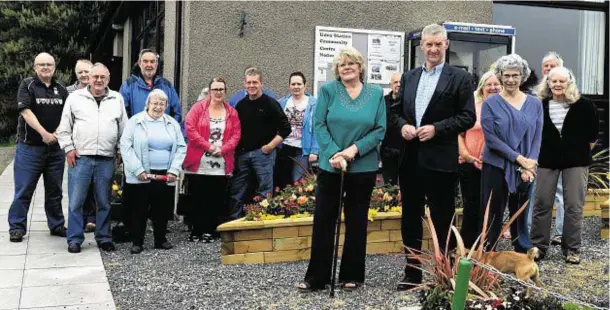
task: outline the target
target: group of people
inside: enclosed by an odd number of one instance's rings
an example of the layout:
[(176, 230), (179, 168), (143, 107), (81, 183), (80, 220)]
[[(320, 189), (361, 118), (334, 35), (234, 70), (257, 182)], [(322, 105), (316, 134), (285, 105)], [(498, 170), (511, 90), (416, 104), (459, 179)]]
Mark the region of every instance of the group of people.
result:
[[(456, 245), (454, 240), (446, 240), (455, 209), (455, 185), (460, 183), (464, 211), (461, 234), (467, 247), (471, 247), (482, 233), (485, 210), (489, 208), (488, 229), (484, 246), (487, 251), (494, 251), (502, 229), (506, 205), (511, 217), (524, 208), (509, 228), (514, 251), (524, 253), (535, 246), (540, 250), (537, 259), (544, 259), (551, 242), (552, 211), (557, 191), (558, 213), (566, 215), (557, 219), (554, 243), (561, 245), (566, 263), (579, 264), (584, 202), (587, 184), (588, 167), (592, 161), (592, 151), (598, 136), (598, 118), (593, 103), (580, 95), (572, 72), (564, 66), (558, 54), (551, 52), (542, 61), (542, 80), (532, 88), (528, 62), (516, 54), (503, 56), (481, 77), (475, 92), (471, 75), (444, 62), (448, 43), (446, 29), (434, 23), (423, 29), (421, 43), (426, 63), (403, 74), (394, 74), (391, 79), (392, 92), (383, 98), (380, 87), (364, 83), (365, 61), (360, 53), (352, 48), (341, 51), (332, 62), (336, 80), (322, 85), (314, 120), (314, 132), (319, 144), (320, 163), (310, 262), (303, 281), (297, 284), (298, 290), (307, 291), (322, 289), (331, 282), (333, 238), (339, 207), (339, 195), (343, 195), (346, 232), (339, 277), (343, 289), (354, 290), (364, 282), (367, 215), (378, 159), (382, 159), (384, 180), (400, 186), (402, 203), (402, 239), (405, 246), (415, 251), (422, 250), (422, 218), (427, 205), (440, 244)], [(398, 285), (399, 291), (414, 288), (422, 282), (422, 271), (416, 259), (408, 258), (403, 279)], [(345, 174), (344, 193), (339, 193), (341, 169)]]
[[(341, 50), (334, 58), (332, 66), (336, 79), (320, 86), (318, 99), (308, 94), (306, 76), (298, 71), (288, 77), (289, 94), (279, 99), (263, 87), (263, 72), (254, 66), (244, 71), (244, 88), (227, 100), (227, 84), (223, 78), (214, 77), (184, 119), (176, 91), (167, 80), (157, 74), (159, 56), (152, 50), (141, 50), (135, 70), (118, 92), (108, 89), (109, 71), (103, 64), (82, 60), (76, 64), (77, 83), (67, 88), (54, 80), (54, 57), (42, 52), (34, 61), (35, 76), (21, 81), (17, 103), (20, 111), (15, 165), (15, 198), (9, 212), (10, 241), (20, 242), (26, 232), (26, 218), (33, 191), (42, 173), (45, 183), (45, 208), (51, 234), (67, 238), (69, 253), (80, 252), (85, 230), (95, 230), (95, 238), (101, 250), (114, 251), (110, 229), (109, 189), (116, 162), (122, 161), (126, 184), (124, 188), (125, 222), (133, 236), (132, 253), (142, 253), (148, 217), (152, 220), (155, 249), (172, 249), (166, 237), (167, 224), (174, 214), (174, 185), (183, 171), (189, 190), (186, 218), (193, 225), (189, 240), (212, 241), (220, 220), (242, 218), (250, 184), (257, 184), (255, 195), (263, 197), (273, 194), (274, 188), (301, 179), (314, 161), (319, 163), (310, 263), (303, 281), (296, 286), (303, 291), (322, 289), (330, 282), (335, 226), (342, 195), (346, 228), (339, 280), (345, 290), (354, 290), (364, 282), (367, 214), (381, 159), (385, 182), (400, 186), (402, 203), (402, 239), (405, 247), (421, 250), (424, 210), (427, 205), (441, 245), (445, 244), (455, 207), (455, 185), (460, 182), (464, 211), (461, 232), (466, 246), (471, 246), (482, 232), (483, 216), (489, 204), (489, 227), (486, 250), (493, 250), (500, 235), (506, 205), (513, 216), (528, 199), (531, 205), (511, 225), (512, 244), (518, 253), (537, 246), (542, 260), (551, 243), (550, 229), (553, 203), (557, 192), (564, 221), (553, 240), (560, 243), (568, 263), (578, 263), (587, 175), (598, 130), (598, 121), (594, 104), (580, 95), (573, 75), (555, 52), (543, 58), (542, 79), (536, 88), (521, 91), (531, 72), (527, 62), (516, 54), (503, 56), (481, 78), (475, 91), (470, 73), (445, 63), (445, 54), (449, 44), (445, 28), (433, 23), (422, 30), (421, 48), (426, 59), (423, 66), (391, 76), (391, 92), (385, 96), (379, 85), (364, 83), (365, 59), (354, 47)], [(409, 289), (422, 282), (422, 273), (416, 260), (408, 258), (399, 290)], [(61, 207), (64, 161), (68, 161), (69, 224), (66, 231)]]
[[(75, 71), (78, 81), (66, 88), (54, 79), (55, 65), (53, 57), (46, 53), (39, 54), (34, 61), (35, 76), (22, 81), (19, 88), (18, 105), (20, 113), (15, 164), (15, 197), (9, 212), (10, 242), (21, 242), (27, 231), (26, 218), (34, 189), (42, 173), (45, 183), (45, 206), (50, 234), (67, 238), (69, 253), (80, 253), (85, 232), (95, 232), (95, 239), (102, 250), (115, 251), (110, 228), (110, 186), (115, 170), (122, 161), (124, 178), (122, 219), (132, 238), (131, 254), (143, 252), (147, 220), (152, 220), (154, 247), (158, 249), (172, 249), (166, 237), (167, 223), (174, 215), (174, 194), (176, 182), (183, 172), (189, 189), (185, 216), (192, 227), (189, 240), (209, 242), (216, 237), (216, 227), (221, 221), (243, 217), (243, 204), (250, 200), (248, 188), (257, 183), (256, 195), (263, 197), (273, 193), (275, 178), (286, 185), (302, 178), (317, 159), (318, 146), (313, 134), (313, 113), (316, 107), (316, 99), (306, 93), (306, 77), (300, 72), (291, 73), (288, 80), (290, 94), (278, 100), (266, 94), (268, 90), (263, 89), (263, 72), (255, 67), (248, 67), (244, 75), (244, 91), (237, 92), (233, 104), (226, 100), (227, 85), (222, 77), (213, 78), (207, 87), (209, 95), (193, 104), (182, 123), (182, 111), (177, 94), (170, 82), (157, 74), (159, 57), (153, 50), (145, 49), (140, 52), (133, 74), (123, 84), (118, 92), (108, 89), (110, 74), (106, 66), (83, 59), (76, 62)], [(68, 164), (69, 221), (67, 230), (61, 207), (63, 171), (66, 160)]]

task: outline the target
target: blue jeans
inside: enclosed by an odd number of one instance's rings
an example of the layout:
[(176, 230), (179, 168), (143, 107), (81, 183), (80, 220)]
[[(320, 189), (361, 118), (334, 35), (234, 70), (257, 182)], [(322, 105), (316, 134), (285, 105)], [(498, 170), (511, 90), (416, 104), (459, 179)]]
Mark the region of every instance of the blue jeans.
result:
[(27, 231), (27, 215), (33, 194), (41, 175), (43, 176), (45, 192), (45, 210), (48, 226), (51, 230), (64, 225), (65, 221), (61, 206), (62, 196), (62, 185), (65, 162), (65, 154), (57, 144), (50, 146), (35, 146), (22, 143), (17, 143), (14, 162), (14, 180), (15, 192), (13, 201), (10, 207), (8, 217), (9, 227), (9, 231)]
[[(560, 173), (557, 184), (557, 188), (554, 201), (556, 209), (555, 226), (555, 236), (562, 236), (563, 232), (564, 212), (563, 186), (562, 177), (561, 173)], [(529, 200), (527, 214), (527, 223), (528, 231), (531, 231), (531, 227), (533, 218), (533, 213), (535, 196), (535, 192), (536, 180), (535, 180), (533, 185), (530, 189), (529, 194)]]
[(265, 154), (259, 149), (240, 154), (236, 156), (235, 167), (231, 181), (230, 192), (230, 206), (229, 215), (230, 219), (237, 219), (244, 216), (243, 207), (245, 197), (248, 187), (248, 183), (251, 173), (256, 174), (258, 184), (257, 195), (261, 197), (265, 197), (269, 194), (273, 193), (273, 176), (276, 152), (275, 148), (270, 154)]
[(83, 217), (83, 207), (90, 184), (93, 183), (94, 191), (94, 198), (97, 204), (96, 223), (95, 239), (99, 242), (107, 242), (112, 241), (110, 230), (110, 189), (114, 167), (114, 157), (90, 156), (82, 156), (77, 159), (75, 168), (69, 167), (68, 172), (69, 217), (67, 237), (68, 244), (76, 243), (80, 245), (84, 242)]

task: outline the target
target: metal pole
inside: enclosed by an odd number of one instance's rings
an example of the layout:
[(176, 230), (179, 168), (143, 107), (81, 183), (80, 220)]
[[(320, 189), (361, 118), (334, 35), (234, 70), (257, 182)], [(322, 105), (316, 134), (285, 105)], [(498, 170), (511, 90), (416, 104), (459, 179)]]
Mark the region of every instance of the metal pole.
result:
[(337, 221), (336, 226), (336, 234), (334, 247), (333, 260), (334, 260), (332, 273), (330, 293), (330, 298), (334, 298), (335, 285), (336, 273), (338, 257), (338, 253), (340, 237), (341, 217), (342, 209), (343, 205), (344, 185), (344, 178), (345, 172), (341, 169), (340, 192)]
[(469, 259), (464, 258), (460, 258), (458, 267), (455, 291), (452, 302), (452, 310), (464, 310), (466, 298), (468, 294), (469, 282), (470, 273), (472, 268), (472, 264)]

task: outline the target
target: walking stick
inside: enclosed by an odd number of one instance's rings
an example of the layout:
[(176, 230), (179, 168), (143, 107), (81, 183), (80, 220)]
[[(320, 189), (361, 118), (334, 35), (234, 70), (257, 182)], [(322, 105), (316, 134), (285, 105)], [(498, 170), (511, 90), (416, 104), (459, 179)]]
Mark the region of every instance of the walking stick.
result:
[(330, 296), (332, 298), (334, 298), (335, 284), (336, 274), (338, 259), (338, 253), (340, 236), (341, 220), (341, 215), (343, 207), (344, 185), (345, 172), (347, 168), (347, 163), (344, 159), (341, 163), (342, 168), (340, 174), (340, 195), (339, 200), (338, 213), (336, 227), (336, 233), (334, 245), (333, 262), (333, 268), (331, 281)]

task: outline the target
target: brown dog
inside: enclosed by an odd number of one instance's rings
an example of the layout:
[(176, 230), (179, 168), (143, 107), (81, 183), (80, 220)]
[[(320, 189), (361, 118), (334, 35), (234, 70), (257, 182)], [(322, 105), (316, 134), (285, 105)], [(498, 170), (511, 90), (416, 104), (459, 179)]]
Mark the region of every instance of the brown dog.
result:
[[(519, 280), (526, 281), (530, 279), (539, 287), (543, 287), (544, 285), (539, 279), (539, 270), (538, 266), (534, 260), (537, 257), (539, 250), (535, 247), (528, 250), (527, 254), (519, 253), (512, 251), (488, 252), (484, 254), (482, 262), (495, 268), (504, 273), (514, 273)], [(526, 292), (526, 298), (530, 296), (531, 292), (529, 287)]]

